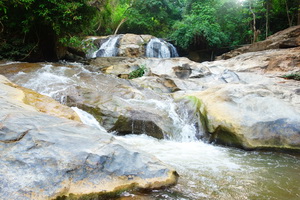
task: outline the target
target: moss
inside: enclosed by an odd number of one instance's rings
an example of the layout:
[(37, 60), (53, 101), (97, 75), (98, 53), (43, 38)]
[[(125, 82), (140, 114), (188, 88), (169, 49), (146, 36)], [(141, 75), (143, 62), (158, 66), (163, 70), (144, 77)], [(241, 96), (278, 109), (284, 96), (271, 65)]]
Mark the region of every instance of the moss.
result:
[(69, 103), (66, 104), (69, 106), (76, 106), (81, 109), (85, 111), (94, 116), (95, 120), (96, 119), (101, 125), (103, 120), (102, 117), (103, 115), (100, 108), (96, 107), (89, 106), (82, 104), (78, 104), (74, 105)]
[(111, 192), (102, 192), (79, 195), (73, 194), (72, 193), (67, 196), (66, 195), (60, 196), (55, 198), (55, 200), (114, 200), (119, 199), (120, 195), (125, 191), (134, 191), (138, 189), (137, 186), (137, 184), (133, 183), (128, 185), (122, 186), (115, 188), (115, 190)]
[(187, 96), (183, 98), (186, 99), (190, 101), (190, 104), (191, 102), (194, 108), (195, 106), (195, 108), (199, 114), (200, 116), (200, 121), (202, 125), (202, 126), (207, 133), (208, 131), (208, 126), (209, 122), (207, 116), (207, 112), (205, 108), (205, 106), (202, 101), (198, 98), (194, 96)]
[(243, 142), (241, 138), (240, 138), (230, 130), (229, 130), (226, 128), (219, 126), (214, 132), (213, 134), (212, 132), (211, 142), (215, 142), (215, 143), (224, 145), (229, 146), (237, 147), (240, 148), (247, 149), (243, 144)]

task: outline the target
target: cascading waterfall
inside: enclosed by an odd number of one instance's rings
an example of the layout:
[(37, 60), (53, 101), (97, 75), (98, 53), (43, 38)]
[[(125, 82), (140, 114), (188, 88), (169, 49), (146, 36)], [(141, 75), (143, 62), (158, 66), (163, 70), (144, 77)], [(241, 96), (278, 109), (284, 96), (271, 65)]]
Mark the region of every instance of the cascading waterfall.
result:
[[(168, 58), (175, 57), (179, 57), (179, 56), (175, 47), (170, 43), (158, 38), (152, 38), (147, 44), (145, 48), (146, 48), (146, 57)], [(118, 43), (120, 39), (123, 35), (114, 35), (114, 36), (107, 37), (105, 42), (101, 45), (99, 49), (95, 51), (91, 50), (92, 52), (87, 54), (88, 59), (89, 58), (104, 57), (113, 57), (118, 55)], [(94, 40), (96, 38), (89, 38), (90, 40)]]
[(117, 45), (119, 40), (121, 36), (122, 35), (114, 35), (116, 36), (111, 36), (102, 44), (98, 50), (93, 53), (92, 58), (99, 57), (112, 57), (117, 56), (118, 52), (118, 48)]
[[(174, 137), (167, 140), (160, 140), (144, 135), (139, 135), (115, 136), (129, 145), (134, 147), (139, 151), (143, 151), (148, 152), (167, 164), (175, 168), (180, 175), (179, 183), (174, 187), (168, 190), (161, 190), (148, 194), (151, 199), (193, 200), (210, 199), (276, 199), (274, 200), (300, 198), (300, 194), (299, 190), (300, 178), (296, 175), (300, 173), (300, 160), (296, 156), (267, 152), (262, 152), (252, 151), (248, 152), (232, 148), (227, 148), (208, 144), (195, 138), (196, 129), (191, 122), (187, 118), (187, 112), (184, 111), (183, 105), (179, 105), (170, 100), (154, 100), (124, 99), (124, 102), (140, 107), (150, 107), (166, 114), (173, 121), (174, 131), (178, 133)], [(100, 73), (90, 72), (82, 65), (72, 63), (73, 67), (57, 66), (46, 64), (36, 71), (26, 72), (20, 72), (10, 77), (12, 81), (46, 95), (51, 96), (59, 100), (64, 101), (64, 92), (72, 90), (76, 91), (76, 87), (94, 84), (95, 89), (97, 87), (92, 80)], [(76, 108), (73, 108), (80, 116), (83, 122), (96, 128), (103, 129), (95, 119), (89, 114)], [(130, 194), (126, 193), (127, 196), (133, 196), (136, 194)], [(106, 86), (104, 85), (99, 86), (100, 89)]]
[(171, 44), (161, 39), (157, 38), (152, 38), (148, 43), (146, 47), (146, 57), (152, 57), (163, 58), (178, 57), (178, 54), (176, 48)]

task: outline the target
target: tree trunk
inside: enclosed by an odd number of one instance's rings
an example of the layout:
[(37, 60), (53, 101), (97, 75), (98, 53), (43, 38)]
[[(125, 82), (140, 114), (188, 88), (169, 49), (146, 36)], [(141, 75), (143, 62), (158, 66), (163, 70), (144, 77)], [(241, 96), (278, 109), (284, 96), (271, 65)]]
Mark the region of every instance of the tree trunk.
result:
[(116, 35), (118, 31), (122, 24), (126, 22), (127, 20), (127, 18), (124, 18), (124, 20), (123, 18), (117, 27), (114, 33), (114, 35)]
[(298, 0), (298, 16), (297, 25), (300, 25), (300, 0)]
[(288, 5), (287, 2), (287, 0), (285, 0), (286, 10), (288, 21), (289, 27), (293, 26), (292, 25), (292, 22), (290, 18)]
[(252, 14), (253, 20), (252, 28), (253, 32), (253, 39), (252, 43), (255, 43), (257, 39), (258, 36), (256, 26), (256, 16), (253, 10), (252, 11), (251, 2), (249, 2), (249, 9)]
[(269, 25), (270, 27), (269, 21), (270, 7), (270, 0), (266, 0), (266, 6), (265, 4), (266, 8), (266, 27), (265, 34), (265, 38), (267, 38), (269, 34)]

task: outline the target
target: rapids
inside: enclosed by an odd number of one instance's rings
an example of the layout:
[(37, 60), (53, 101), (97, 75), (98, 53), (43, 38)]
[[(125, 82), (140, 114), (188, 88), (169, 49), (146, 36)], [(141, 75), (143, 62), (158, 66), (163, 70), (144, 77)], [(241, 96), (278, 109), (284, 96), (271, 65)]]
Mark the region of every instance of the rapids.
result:
[[(134, 147), (140, 151), (145, 151), (155, 156), (167, 164), (175, 168), (180, 175), (179, 181), (177, 185), (169, 189), (156, 190), (146, 194), (141, 194), (125, 192), (121, 195), (123, 199), (162, 199), (175, 200), (226, 199), (246, 199), (270, 199), (274, 200), (289, 199), (300, 199), (300, 159), (298, 155), (293, 155), (275, 152), (245, 151), (233, 148), (218, 146), (213, 144), (209, 144), (196, 139), (196, 128), (191, 124), (189, 124), (185, 112), (178, 113), (174, 102), (169, 99), (161, 98), (165, 100), (153, 100), (143, 101), (135, 99), (126, 99), (126, 101), (139, 106), (151, 106), (164, 112), (168, 112), (168, 116), (174, 121), (174, 126), (178, 126), (178, 135), (173, 138), (160, 140), (144, 135), (139, 135), (115, 136), (122, 140), (129, 145)], [(56, 66), (48, 62), (34, 72), (20, 72), (10, 76), (10, 80), (18, 84), (54, 98), (62, 103), (66, 103), (64, 92), (71, 90), (76, 90), (76, 86), (90, 84), (88, 80), (84, 79), (88, 74), (91, 79), (96, 79), (102, 73), (91, 72), (83, 66), (79, 64), (73, 63), (71, 68), (62, 63)], [(73, 108), (87, 125), (94, 126), (100, 129), (103, 129), (94, 118), (93, 116), (77, 108)], [(105, 84), (93, 87), (100, 90)]]

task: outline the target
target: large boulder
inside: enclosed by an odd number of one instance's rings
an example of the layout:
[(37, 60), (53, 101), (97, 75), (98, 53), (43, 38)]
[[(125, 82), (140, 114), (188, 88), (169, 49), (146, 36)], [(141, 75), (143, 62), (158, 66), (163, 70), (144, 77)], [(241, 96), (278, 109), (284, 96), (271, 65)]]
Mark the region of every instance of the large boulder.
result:
[[(247, 149), (252, 149), (269, 148), (300, 150), (300, 123), (299, 94), (293, 94), (293, 90), (283, 93), (284, 89), (267, 86), (262, 84), (247, 83), (245, 84), (224, 84), (213, 87), (201, 92), (195, 93), (190, 93), (188, 96), (196, 97), (200, 105), (198, 109), (204, 119), (204, 124), (211, 135), (211, 139), (219, 143), (241, 147)], [(286, 97), (287, 93), (291, 94), (287, 100)], [(294, 97), (294, 101), (290, 100)], [(194, 102), (196, 100), (192, 98)]]
[(300, 135), (299, 124), (300, 114), (299, 81), (283, 79), (282, 76), (289, 74), (299, 74), (300, 70), (300, 47), (284, 49), (275, 49), (244, 53), (229, 59), (202, 63), (214, 74), (216, 69), (222, 71), (230, 70), (235, 73), (238, 78), (233, 84), (228, 82), (221, 84), (206, 84), (202, 92), (189, 92), (192, 97), (196, 97), (201, 105), (200, 113), (204, 117), (204, 121), (212, 140), (223, 144), (239, 146), (248, 149), (265, 148), (288, 149), (299, 150), (300, 142)]
[(273, 91), (269, 90), (266, 86), (254, 84), (226, 84), (213, 87), (202, 92), (190, 94), (189, 96), (196, 97), (199, 102), (200, 106), (199, 110), (204, 119), (205, 124), (214, 141), (224, 144), (242, 147), (246, 149), (269, 148), (287, 149), (300, 150), (300, 113), (296, 111), (294, 107), (289, 103), (277, 98)]
[(86, 198), (91, 199), (100, 198), (101, 195), (113, 192), (114, 194), (127, 189), (152, 189), (175, 184), (178, 176), (176, 172), (153, 157), (137, 151), (128, 147), (123, 142), (119, 141), (110, 134), (75, 121), (52, 116), (38, 112), (35, 108), (23, 102), (24, 95), (22, 90), (11, 86), (9, 81), (0, 75), (1, 80), (0, 85), (0, 102), (1, 106), (0, 115), (0, 187), (0, 199), (18, 199), (23, 200), (38, 199), (53, 199), (64, 196), (69, 196), (70, 199)]
[(146, 53), (146, 45), (150, 40), (150, 39), (154, 37), (150, 35), (144, 35), (128, 34), (124, 34), (120, 40), (119, 45), (119, 49), (118, 56), (127, 57), (144, 57)]
[[(8, 81), (5, 77), (1, 76), (0, 77), (0, 87), (2, 91), (2, 92), (6, 93), (8, 98), (11, 98), (10, 95), (14, 95), (15, 97), (12, 97), (18, 99), (22, 101), (24, 104), (32, 106), (35, 110), (58, 117), (69, 119), (77, 121), (81, 121), (78, 115), (70, 108), (66, 106), (61, 104), (53, 99), (44, 95), (42, 95), (34, 91), (20, 86)], [(18, 94), (17, 98), (16, 96), (15, 95)]]

